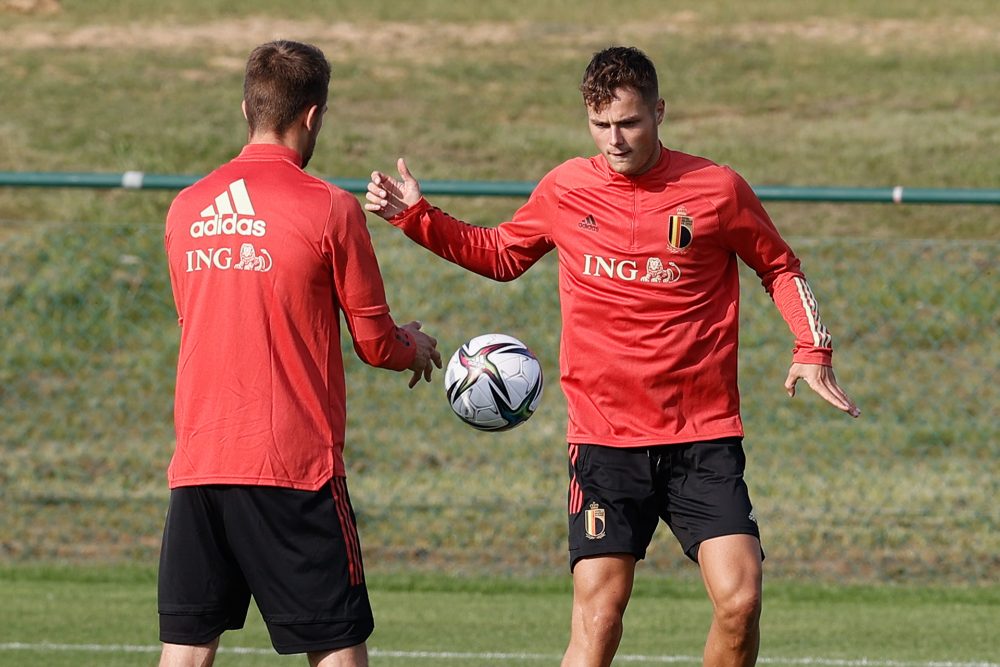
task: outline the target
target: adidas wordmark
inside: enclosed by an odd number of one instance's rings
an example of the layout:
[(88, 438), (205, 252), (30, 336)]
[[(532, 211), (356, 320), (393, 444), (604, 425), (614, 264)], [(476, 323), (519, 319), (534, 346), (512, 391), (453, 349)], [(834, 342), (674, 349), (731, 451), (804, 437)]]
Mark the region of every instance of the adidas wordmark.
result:
[(229, 184), (228, 189), (216, 197), (213, 204), (202, 210), (200, 214), (204, 219), (196, 221), (191, 225), (190, 234), (192, 238), (198, 238), (222, 235), (236, 235), (262, 237), (266, 234), (266, 221), (254, 219), (255, 212), (243, 178)]

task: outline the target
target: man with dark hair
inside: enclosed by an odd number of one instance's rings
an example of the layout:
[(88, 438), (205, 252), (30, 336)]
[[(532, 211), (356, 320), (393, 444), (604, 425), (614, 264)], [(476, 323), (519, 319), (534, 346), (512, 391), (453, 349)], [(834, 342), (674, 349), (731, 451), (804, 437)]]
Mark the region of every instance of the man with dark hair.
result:
[(597, 157), (571, 159), (548, 173), (511, 220), (491, 229), (468, 225), (429, 205), (402, 158), (398, 162), (399, 180), (376, 171), (368, 188), (366, 208), (389, 220), (413, 240), (459, 266), (497, 280), (516, 279), (553, 248), (558, 249), (561, 311), (561, 386), (568, 402), (570, 563), (574, 584), (571, 638), (562, 664), (567, 667), (610, 665), (621, 638), (623, 615), (632, 590), (635, 569), (661, 519), (671, 528), (688, 557), (698, 563), (714, 610), (703, 661), (712, 667), (753, 665), (758, 651), (763, 553), (746, 483), (737, 379), (738, 305), (738, 257), (754, 269), (796, 338), (785, 390), (792, 396), (800, 378), (835, 407), (856, 418), (861, 412), (838, 385), (831, 365), (832, 343), (798, 262), (747, 183), (729, 167), (663, 147), (657, 133), (665, 112), (653, 64), (638, 48), (611, 47), (594, 55), (581, 86)]
[(355, 667), (367, 665), (366, 640), (374, 628), (354, 514), (345, 479), (345, 379), (340, 344), (340, 312), (344, 315), (357, 355), (369, 365), (398, 371), (411, 369), (410, 388), (442, 366), (435, 339), (421, 332), (418, 321), (397, 327), (386, 303), (383, 284), (362, 211), (356, 197), (302, 171), (312, 155), (326, 109), (330, 65), (316, 46), (278, 40), (255, 48), (247, 63), (243, 109), (249, 125), (249, 141), (238, 156), (179, 194), (167, 214), (165, 241), (174, 298), (182, 328), (175, 400), (176, 447), (168, 472), (171, 494), (162, 543), (159, 578), (161, 666), (212, 665), (222, 631), (242, 628), (253, 595), (278, 653), (306, 653), (311, 665)]

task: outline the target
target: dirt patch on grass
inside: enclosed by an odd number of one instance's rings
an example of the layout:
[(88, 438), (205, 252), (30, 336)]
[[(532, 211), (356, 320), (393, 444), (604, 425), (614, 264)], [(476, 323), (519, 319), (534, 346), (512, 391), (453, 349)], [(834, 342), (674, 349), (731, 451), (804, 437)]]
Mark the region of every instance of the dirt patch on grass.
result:
[[(620, 43), (646, 43), (666, 34), (770, 41), (797, 40), (859, 47), (871, 52), (895, 49), (912, 49), (926, 52), (983, 47), (993, 51), (1000, 42), (1000, 19), (976, 19), (969, 17), (939, 17), (924, 19), (853, 20), (839, 17), (815, 17), (792, 21), (747, 22), (718, 26), (705, 21), (692, 11), (670, 16), (670, 21), (649, 21), (620, 24), (613, 31), (584, 25), (558, 30), (528, 21), (459, 23), (434, 22), (380, 22), (374, 23), (305, 21), (281, 19), (260, 16), (190, 24), (136, 22), (119, 24), (69, 25), (22, 24), (7, 31), (2, 49), (182, 49), (217, 52), (246, 52), (256, 44), (280, 37), (317, 43), (333, 61), (341, 58), (337, 54), (384, 53), (422, 59), (459, 47), (478, 48), (528, 41), (550, 45), (599, 43), (613, 37)], [(59, 12), (58, 0), (0, 0), (0, 9), (43, 14)]]
[(747, 22), (731, 29), (733, 36), (745, 39), (761, 39), (772, 41), (791, 39), (848, 46), (858, 46), (867, 52), (876, 54), (890, 49), (903, 49), (924, 52), (950, 50), (957, 46), (965, 49), (986, 45), (995, 50), (1000, 41), (1000, 23), (964, 17), (917, 19), (852, 20), (841, 18), (815, 17), (798, 21), (780, 22)]
[(324, 23), (317, 21), (276, 20), (268, 17), (252, 17), (189, 25), (136, 23), (75, 26), (55, 25), (20, 25), (9, 31), (2, 46), (8, 49), (133, 49), (137, 50), (180, 49), (218, 52), (247, 51), (255, 45), (274, 39), (292, 39), (311, 42), (323, 47), (329, 58), (335, 59), (342, 50), (395, 53), (422, 50), (414, 47), (431, 43), (446, 43), (464, 46), (478, 46), (509, 43), (517, 40), (520, 27), (516, 25), (486, 23), (466, 25), (435, 23), (380, 22), (369, 25), (347, 22)]
[(46, 15), (51, 15), (60, 12), (62, 8), (58, 0), (0, 0), (0, 13), (8, 13)]

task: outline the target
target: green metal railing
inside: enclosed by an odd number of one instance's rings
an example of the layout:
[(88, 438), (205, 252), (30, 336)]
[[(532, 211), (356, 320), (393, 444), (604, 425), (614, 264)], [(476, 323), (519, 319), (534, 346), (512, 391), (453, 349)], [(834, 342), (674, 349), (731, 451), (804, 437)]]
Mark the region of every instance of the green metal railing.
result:
[[(962, 204), (1000, 205), (1000, 189), (909, 188), (901, 186), (877, 188), (839, 187), (759, 186), (754, 189), (760, 199), (766, 201), (786, 201), (854, 203)], [(0, 186), (25, 187), (51, 187), (153, 189), (178, 190), (193, 184), (200, 176), (153, 174), (135, 171), (120, 173), (26, 172), (0, 172)], [(527, 197), (537, 184), (529, 181), (488, 181), (422, 180), (421, 190), (428, 195), (482, 196), (502, 196)], [(330, 183), (356, 194), (366, 192), (368, 179), (328, 179)]]

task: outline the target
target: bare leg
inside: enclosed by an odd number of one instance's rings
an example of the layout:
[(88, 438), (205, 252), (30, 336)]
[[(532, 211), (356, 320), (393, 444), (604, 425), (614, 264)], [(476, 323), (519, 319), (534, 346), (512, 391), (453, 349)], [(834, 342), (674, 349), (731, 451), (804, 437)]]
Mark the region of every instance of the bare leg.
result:
[(756, 664), (760, 638), (759, 629), (762, 594), (762, 566), (759, 540), (751, 535), (730, 535), (707, 540), (700, 545), (698, 557), (704, 582), (713, 607), (713, 617), (704, 652), (704, 666), (709, 667), (751, 667)]
[(366, 643), (350, 647), (322, 652), (307, 653), (310, 667), (368, 667), (368, 659)]
[(609, 667), (622, 637), (622, 618), (632, 591), (636, 558), (626, 554), (608, 554), (610, 555), (582, 559), (576, 563), (573, 573), (574, 591), (570, 641), (562, 662), (562, 667)]
[(211, 667), (219, 644), (218, 637), (211, 642), (200, 645), (184, 645), (164, 643), (161, 652), (160, 667)]

